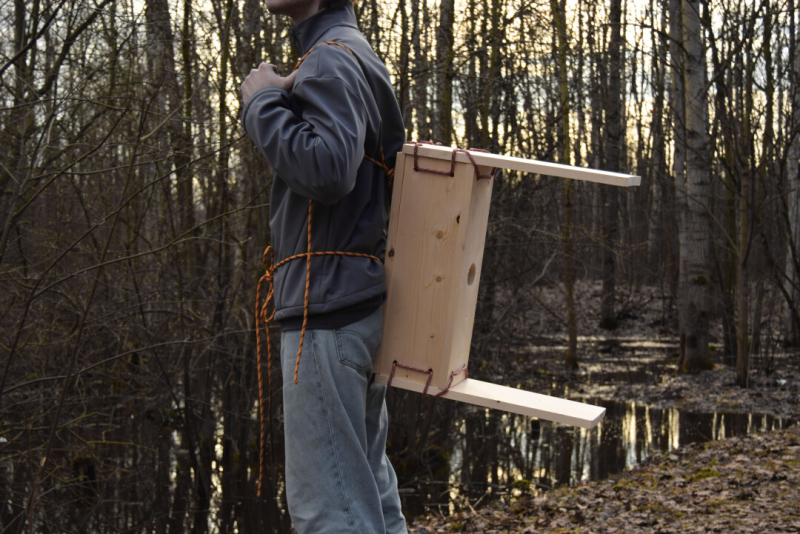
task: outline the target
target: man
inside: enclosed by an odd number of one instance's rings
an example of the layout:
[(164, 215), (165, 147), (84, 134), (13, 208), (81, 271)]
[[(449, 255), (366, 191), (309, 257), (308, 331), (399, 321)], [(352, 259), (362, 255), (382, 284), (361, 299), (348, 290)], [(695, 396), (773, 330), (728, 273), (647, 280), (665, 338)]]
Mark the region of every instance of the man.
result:
[[(275, 320), (282, 322), (281, 351), (286, 449), (286, 488), (289, 511), (298, 533), (406, 533), (406, 526), (401, 510), (395, 474), (385, 452), (387, 425), (385, 387), (373, 382), (372, 361), (382, 341), (381, 309), (386, 290), (382, 260), (385, 252), (389, 199), (386, 174), (405, 138), (402, 118), (386, 69), (357, 28), (353, 4), (346, 0), (268, 0), (268, 11), (293, 18), (292, 41), (304, 58), (298, 69), (285, 78), (278, 75), (273, 66), (264, 63), (250, 73), (241, 88), (244, 103), (243, 120), (244, 128), (276, 171), (271, 194), (270, 225), (276, 263), (298, 254), (300, 258), (279, 266), (274, 273)], [(305, 258), (309, 251), (335, 253)]]

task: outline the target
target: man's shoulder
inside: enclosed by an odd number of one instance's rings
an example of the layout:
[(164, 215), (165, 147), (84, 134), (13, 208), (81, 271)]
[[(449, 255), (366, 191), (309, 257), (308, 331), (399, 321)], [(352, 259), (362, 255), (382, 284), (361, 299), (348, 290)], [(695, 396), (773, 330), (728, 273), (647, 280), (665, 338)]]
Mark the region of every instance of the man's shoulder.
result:
[(334, 78), (342, 80), (356, 92), (360, 89), (367, 89), (370, 85), (368, 79), (374, 77), (377, 73), (367, 71), (374, 70), (374, 53), (366, 40), (359, 31), (348, 28), (337, 28), (337, 32), (330, 31), (323, 35), (321, 40), (313, 47), (299, 67), (297, 83), (310, 79), (317, 79)]

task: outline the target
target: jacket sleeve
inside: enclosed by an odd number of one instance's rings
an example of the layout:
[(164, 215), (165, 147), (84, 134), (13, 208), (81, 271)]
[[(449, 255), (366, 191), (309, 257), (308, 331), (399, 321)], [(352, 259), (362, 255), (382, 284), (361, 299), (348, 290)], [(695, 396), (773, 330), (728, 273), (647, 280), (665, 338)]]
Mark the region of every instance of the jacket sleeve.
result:
[(327, 205), (336, 203), (353, 189), (358, 169), (363, 160), (367, 121), (366, 110), (362, 101), (343, 80), (336, 77), (309, 77), (297, 80), (292, 95), (280, 88), (272, 87), (259, 90), (247, 102), (243, 111), (243, 123), (248, 134), (279, 175), (295, 193)]

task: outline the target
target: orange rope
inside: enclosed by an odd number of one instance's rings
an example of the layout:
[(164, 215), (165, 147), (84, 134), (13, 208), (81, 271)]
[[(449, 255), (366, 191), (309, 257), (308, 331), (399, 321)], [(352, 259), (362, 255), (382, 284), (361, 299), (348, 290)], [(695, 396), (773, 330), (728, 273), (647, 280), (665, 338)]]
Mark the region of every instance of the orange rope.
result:
[(306, 269), (306, 281), (304, 293), (304, 300), (303, 317), (297, 357), (294, 372), (294, 383), (297, 384), (297, 378), (302, 350), (304, 343), (304, 336), (306, 329), (308, 317), (308, 304), (310, 289), (310, 279), (311, 255), (309, 254), (311, 250), (312, 225), (313, 201), (309, 199), (308, 223), (307, 240)]
[[(365, 258), (381, 262), (380, 258), (369, 254), (343, 251), (333, 251), (311, 252), (311, 236), (313, 205), (313, 201), (309, 199), (309, 210), (307, 230), (307, 252), (288, 257), (274, 265), (274, 254), (271, 245), (266, 248), (262, 258), (265, 271), (257, 284), (256, 305), (255, 309), (256, 321), (257, 362), (258, 370), (260, 420), (261, 425), (260, 440), (260, 457), (258, 485), (258, 496), (261, 496), (263, 484), (264, 470), (263, 456), (264, 452), (265, 435), (264, 392), (262, 370), (262, 348), (260, 333), (262, 323), (266, 331), (267, 347), (268, 388), (269, 389), (268, 402), (269, 424), (271, 429), (272, 364), (272, 347), (269, 329), (269, 324), (274, 317), (274, 311), (268, 316), (268, 307), (274, 296), (274, 274), (277, 269), (291, 261), (306, 258), (306, 282), (304, 294), (304, 303), (303, 320), (300, 339), (294, 372), (294, 384), (298, 382), (298, 372), (304, 341), (304, 335), (307, 328), (310, 286), (310, 270), (312, 257), (337, 255), (344, 256)], [(269, 288), (264, 303), (260, 307), (262, 282), (269, 282)]]
[[(268, 363), (268, 380), (270, 392), (268, 403), (270, 434), (272, 439), (271, 422), (271, 383), (271, 340), (269, 328), (269, 322), (273, 319), (274, 313), (268, 316), (268, 304), (272, 300), (274, 291), (272, 282), (275, 269), (271, 267), (274, 262), (274, 254), (270, 245), (265, 250), (262, 258), (262, 262), (265, 268), (265, 274), (258, 280), (257, 287), (255, 309), (256, 338), (257, 348), (257, 369), (259, 396), (260, 434), (258, 487), (257, 494), (260, 498), (262, 493), (264, 469), (263, 456), (265, 437), (264, 391), (262, 367), (260, 325), (264, 323), (267, 337)], [(261, 294), (261, 286), (264, 281), (269, 282), (269, 287), (266, 300), (260, 310)], [(269, 263), (266, 261), (269, 255)]]
[(390, 169), (386, 164), (383, 149), (380, 145), (380, 150), (381, 160), (380, 162), (370, 157), (365, 154), (363, 158), (369, 161), (376, 165), (383, 170), (386, 176), (388, 189), (392, 189), (393, 187), (394, 173), (395, 169), (393, 168)]

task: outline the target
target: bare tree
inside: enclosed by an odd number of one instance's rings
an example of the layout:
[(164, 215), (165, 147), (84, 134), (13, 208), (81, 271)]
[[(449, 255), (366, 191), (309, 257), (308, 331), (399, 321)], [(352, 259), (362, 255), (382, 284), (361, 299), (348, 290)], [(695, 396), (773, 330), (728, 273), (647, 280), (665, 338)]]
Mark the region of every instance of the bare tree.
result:
[(700, 22), (700, 2), (696, 0), (683, 0), (682, 16), (683, 22), (683, 47), (685, 51), (684, 77), (685, 81), (686, 130), (686, 184), (679, 187), (683, 194), (680, 202), (681, 218), (680, 289), (679, 293), (681, 317), (680, 321), (681, 341), (683, 352), (683, 367), (688, 370), (698, 370), (709, 356), (710, 297), (710, 225), (708, 213), (710, 194), (710, 161), (706, 80), (705, 45)]
[(786, 333), (787, 340), (794, 345), (800, 344), (800, 33), (797, 29), (795, 4), (793, 0), (790, 3), (790, 54), (791, 76), (790, 92), (791, 98), (791, 119), (787, 121), (789, 151), (787, 161), (788, 211), (787, 232), (789, 237), (786, 264), (787, 324)]
[[(621, 93), (620, 80), (622, 68), (621, 55), (621, 26), (622, 4), (621, 0), (611, 0), (609, 14), (609, 23), (611, 34), (608, 53), (608, 72), (609, 76), (606, 100), (606, 138), (605, 149), (606, 159), (605, 166), (610, 170), (619, 171), (623, 136), (621, 110)], [(603, 282), (600, 327), (611, 330), (617, 327), (615, 308), (616, 263), (618, 224), (618, 193), (616, 189), (607, 187), (602, 189), (603, 201), (603, 234), (604, 240), (602, 278)]]

